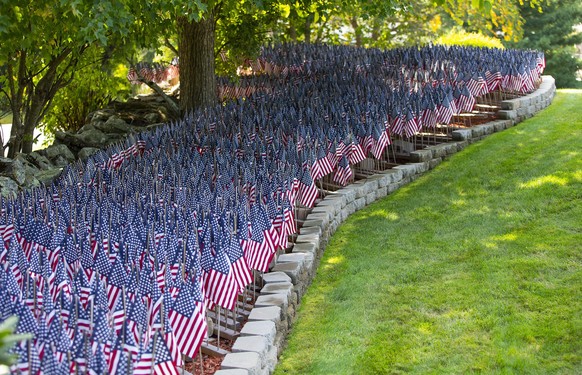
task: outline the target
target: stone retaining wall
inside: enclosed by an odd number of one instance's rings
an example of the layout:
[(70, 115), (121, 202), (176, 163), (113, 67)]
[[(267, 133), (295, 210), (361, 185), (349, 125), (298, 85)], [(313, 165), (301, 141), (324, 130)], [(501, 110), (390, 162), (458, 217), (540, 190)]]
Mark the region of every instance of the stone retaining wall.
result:
[(278, 355), (283, 346), (288, 332), (295, 319), (297, 307), (314, 276), (327, 243), (340, 224), (351, 214), (376, 200), (384, 197), (433, 168), (449, 156), (463, 149), (469, 144), (482, 139), (488, 135), (509, 128), (550, 105), (555, 93), (555, 80), (549, 76), (544, 76), (541, 86), (533, 93), (523, 97), (502, 102), (502, 108), (499, 112), (500, 120), (453, 131), (453, 142), (432, 146), (410, 153), (412, 163), (400, 165), (357, 182), (329, 194), (311, 211), (299, 233), (291, 253), (279, 255), (271, 272), (264, 275), (264, 286), (239, 337), (232, 346), (232, 353), (226, 355), (219, 370), (215, 375), (256, 375), (271, 374), (276, 366)]

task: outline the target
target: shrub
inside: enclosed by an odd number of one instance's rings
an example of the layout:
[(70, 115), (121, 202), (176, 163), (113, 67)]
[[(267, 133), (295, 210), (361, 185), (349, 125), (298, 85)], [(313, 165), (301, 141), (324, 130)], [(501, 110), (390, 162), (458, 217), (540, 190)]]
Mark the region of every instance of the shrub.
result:
[(503, 49), (504, 47), (500, 40), (496, 38), (487, 36), (480, 33), (469, 32), (454, 29), (438, 38), (435, 42), (436, 44), (453, 45), (466, 46), (479, 47), (498, 48)]
[(129, 84), (126, 78), (118, 77), (117, 75), (102, 71), (97, 67), (92, 66), (84, 69), (78, 72), (72, 82), (58, 92), (54, 99), (50, 110), (44, 120), (44, 131), (48, 136), (52, 135), (57, 131), (77, 131), (84, 125), (87, 115), (91, 112), (106, 106), (113, 100), (123, 97), (129, 94)]

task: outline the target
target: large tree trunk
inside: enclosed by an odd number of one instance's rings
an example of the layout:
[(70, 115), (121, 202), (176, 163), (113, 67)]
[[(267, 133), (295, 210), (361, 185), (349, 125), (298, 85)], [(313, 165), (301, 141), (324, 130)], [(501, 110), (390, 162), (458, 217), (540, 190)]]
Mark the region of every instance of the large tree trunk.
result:
[(178, 17), (178, 41), (180, 65), (180, 109), (185, 113), (200, 108), (217, 104), (217, 87), (215, 75), (214, 47), (215, 41), (215, 23), (213, 10), (205, 14), (205, 18), (198, 21), (190, 21), (185, 17)]

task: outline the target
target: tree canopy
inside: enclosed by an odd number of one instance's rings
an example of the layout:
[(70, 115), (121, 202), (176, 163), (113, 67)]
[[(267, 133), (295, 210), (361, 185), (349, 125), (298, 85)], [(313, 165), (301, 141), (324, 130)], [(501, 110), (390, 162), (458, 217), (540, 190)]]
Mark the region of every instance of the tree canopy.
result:
[(538, 8), (525, 4), (520, 7), (520, 13), (524, 19), (523, 38), (517, 42), (508, 44), (514, 48), (524, 48), (541, 50), (545, 52), (546, 60), (546, 73), (555, 77), (557, 87), (572, 87), (581, 85), (576, 80), (577, 73), (582, 67), (582, 61), (575, 57), (575, 45), (582, 43), (582, 32), (576, 31), (573, 27), (582, 23), (582, 3), (574, 0), (553, 0), (543, 4)]
[[(340, 0), (175, 0), (153, 3), (143, 0), (105, 0), (97, 2), (86, 0), (48, 0), (41, 2), (30, 0), (0, 0), (0, 37), (3, 43), (0, 58), (0, 105), (7, 107), (13, 114), (13, 128), (8, 144), (10, 157), (21, 151), (30, 153), (33, 143), (32, 134), (51, 107), (59, 90), (71, 83), (80, 69), (93, 64), (98, 69), (109, 71), (111, 59), (127, 59), (140, 49), (158, 50), (165, 45), (180, 57), (180, 109), (186, 112), (217, 102), (215, 72), (230, 73), (266, 42), (292, 41), (338, 43), (351, 43), (361, 46), (389, 47), (425, 43), (454, 25), (491, 35), (502, 32), (506, 39), (520, 39), (522, 23), (518, 0), (392, 0), (388, 1)], [(529, 3), (537, 6), (540, 0)]]
[[(22, 0), (0, 0), (0, 37), (2, 41), (2, 50), (0, 54), (0, 65), (3, 73), (0, 79), (0, 89), (8, 104), (13, 116), (13, 126), (9, 141), (9, 156), (13, 157), (18, 151), (31, 152), (33, 142), (32, 135), (35, 128), (46, 114), (56, 93), (71, 82), (79, 66), (98, 62), (91, 59), (96, 57), (90, 51), (120, 43), (131, 31), (135, 24), (131, 8), (123, 2), (112, 0), (96, 2), (84, 0), (71, 1), (51, 0), (41, 2)], [(103, 53), (98, 59), (105, 58)]]

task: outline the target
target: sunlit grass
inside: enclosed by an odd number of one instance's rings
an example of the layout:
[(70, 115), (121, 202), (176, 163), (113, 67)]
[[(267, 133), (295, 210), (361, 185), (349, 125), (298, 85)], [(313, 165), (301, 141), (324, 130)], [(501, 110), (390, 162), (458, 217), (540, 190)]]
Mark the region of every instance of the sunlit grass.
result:
[(315, 279), (301, 304), (298, 317), (276, 370), (276, 374), (360, 374), (439, 373), (448, 374), (483, 373), (574, 374), (582, 372), (582, 129), (582, 91), (560, 92), (549, 108), (526, 122), (472, 145), (418, 180), (348, 218), (331, 239)]

